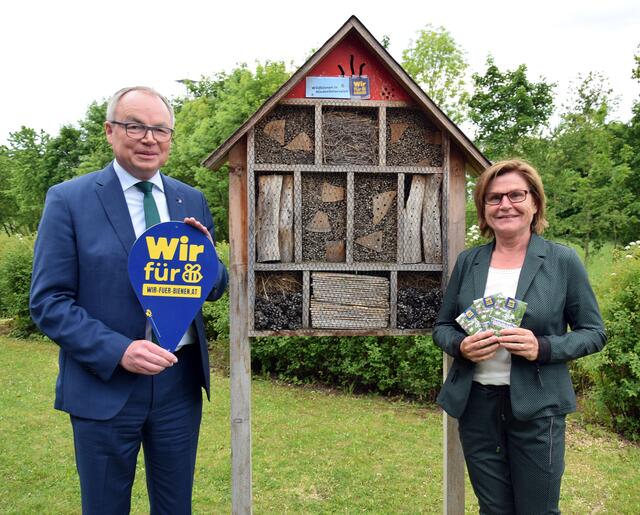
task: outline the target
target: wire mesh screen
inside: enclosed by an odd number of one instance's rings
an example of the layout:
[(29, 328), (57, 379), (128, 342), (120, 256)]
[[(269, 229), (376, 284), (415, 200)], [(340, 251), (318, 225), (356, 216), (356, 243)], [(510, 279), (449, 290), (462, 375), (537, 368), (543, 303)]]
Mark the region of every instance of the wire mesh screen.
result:
[(448, 171), (443, 164), (443, 138), (441, 132), (419, 111), (405, 107), (340, 105), (327, 101), (318, 105), (280, 105), (255, 125), (248, 154), (251, 184), (252, 258), (250, 265), (249, 295), (253, 303), (253, 331), (312, 331), (351, 330), (385, 335), (385, 330), (402, 331), (428, 330), (434, 325), (442, 299), (444, 241), (443, 190)]
[(256, 163), (297, 164), (313, 164), (315, 156), (314, 150), (315, 124), (314, 111), (312, 107), (302, 106), (281, 106), (277, 107), (269, 114), (255, 125), (255, 155)]

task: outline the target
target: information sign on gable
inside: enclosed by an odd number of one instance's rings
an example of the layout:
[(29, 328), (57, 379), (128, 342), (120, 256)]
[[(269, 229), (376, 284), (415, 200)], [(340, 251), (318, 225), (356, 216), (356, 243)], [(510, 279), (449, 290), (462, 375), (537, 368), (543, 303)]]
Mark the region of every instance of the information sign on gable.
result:
[(306, 90), (305, 97), (310, 98), (356, 99), (370, 99), (370, 85), (368, 76), (357, 76), (345, 77), (341, 76), (339, 77), (306, 77)]
[(326, 98), (351, 99), (350, 84), (349, 77), (306, 77), (306, 97), (311, 98)]

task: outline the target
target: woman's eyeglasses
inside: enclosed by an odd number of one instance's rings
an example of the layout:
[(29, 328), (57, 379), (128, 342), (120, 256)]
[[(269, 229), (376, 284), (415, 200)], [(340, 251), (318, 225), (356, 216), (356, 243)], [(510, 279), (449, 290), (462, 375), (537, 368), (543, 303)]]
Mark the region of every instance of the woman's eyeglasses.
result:
[(490, 205), (497, 205), (501, 203), (503, 197), (506, 196), (511, 203), (520, 203), (525, 201), (527, 197), (528, 190), (514, 190), (504, 193), (500, 193), (494, 192), (485, 194), (484, 199), (485, 204)]

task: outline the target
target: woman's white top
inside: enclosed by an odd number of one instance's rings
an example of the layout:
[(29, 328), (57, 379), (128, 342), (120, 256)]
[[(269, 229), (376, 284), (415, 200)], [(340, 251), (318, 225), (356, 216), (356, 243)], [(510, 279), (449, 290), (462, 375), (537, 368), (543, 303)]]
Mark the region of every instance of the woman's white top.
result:
[[(491, 385), (510, 385), (511, 354), (503, 348), (499, 348), (494, 357), (488, 360), (477, 363), (474, 372), (473, 380), (482, 384)], [(500, 293), (506, 297), (510, 297), (515, 298), (521, 268), (511, 269), (502, 269), (489, 267), (488, 276), (484, 296)]]

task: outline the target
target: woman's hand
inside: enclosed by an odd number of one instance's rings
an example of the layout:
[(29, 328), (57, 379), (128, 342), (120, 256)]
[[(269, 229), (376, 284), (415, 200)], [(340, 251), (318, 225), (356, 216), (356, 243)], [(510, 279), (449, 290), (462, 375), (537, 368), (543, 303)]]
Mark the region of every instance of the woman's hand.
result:
[(463, 339), (460, 346), (460, 351), (463, 357), (469, 360), (477, 363), (492, 358), (495, 354), (499, 347), (498, 340), (493, 330), (489, 330), (487, 331), (482, 331), (473, 335), (468, 336)]
[(497, 339), (500, 346), (504, 348), (512, 354), (524, 357), (531, 362), (538, 358), (539, 349), (538, 340), (530, 330), (519, 327), (500, 329), (500, 335)]

